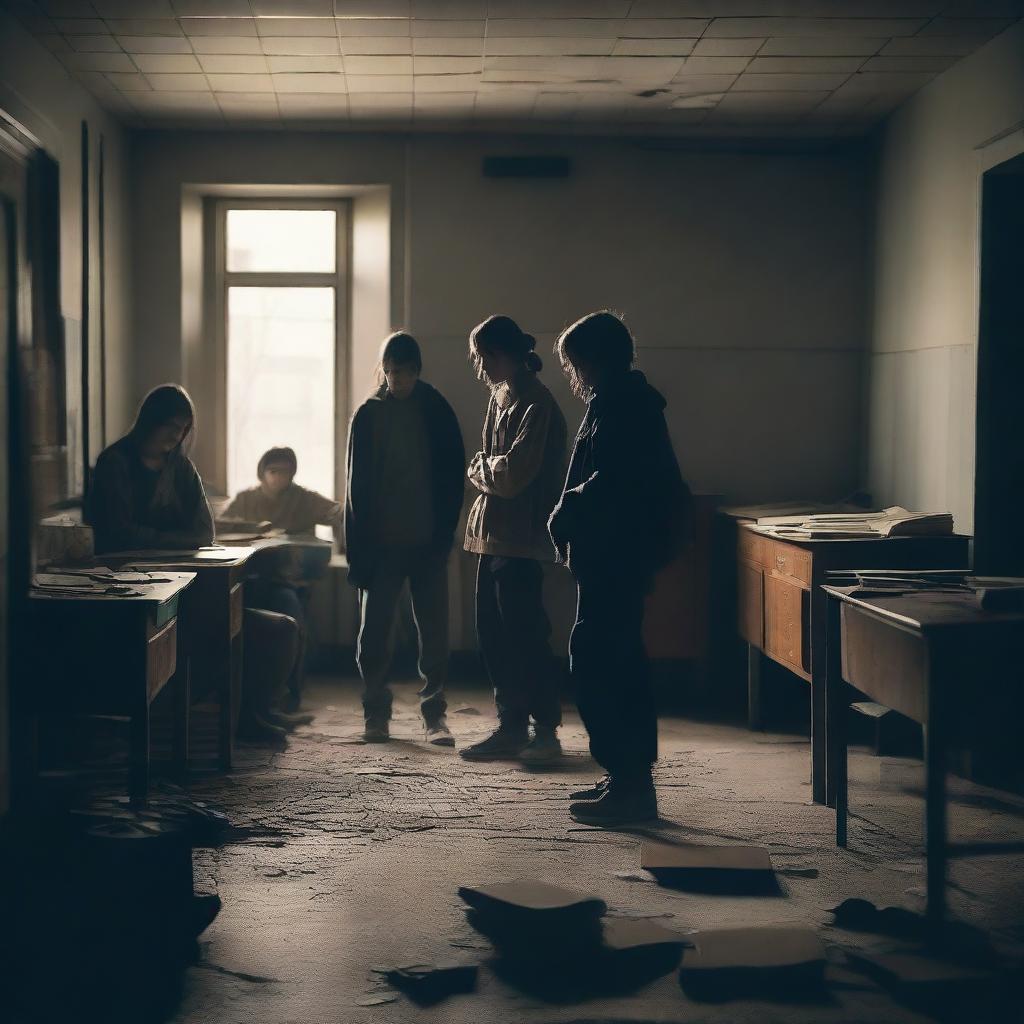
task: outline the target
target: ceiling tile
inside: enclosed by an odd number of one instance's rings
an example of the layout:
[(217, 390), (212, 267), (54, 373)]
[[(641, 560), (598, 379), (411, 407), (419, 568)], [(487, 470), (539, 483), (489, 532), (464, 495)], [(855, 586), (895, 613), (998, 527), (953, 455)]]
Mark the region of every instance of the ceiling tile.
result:
[(263, 50), (260, 39), (254, 36), (248, 37), (205, 36), (188, 38), (196, 54), (262, 54)]
[[(203, 71), (209, 74), (232, 74), (239, 75), (266, 74), (273, 69), (268, 66), (268, 59), (262, 55), (201, 55), (198, 59)], [(218, 86), (212, 86), (217, 92)]]
[(210, 86), (215, 92), (225, 92), (274, 91), (274, 86), (271, 76), (267, 74), (239, 73), (215, 73), (206, 75)]
[(138, 68), (145, 73), (186, 73), (193, 72), (198, 73), (202, 70), (195, 56), (176, 54), (139, 54), (135, 59)]
[(140, 109), (149, 111), (192, 112), (210, 111), (219, 113), (215, 98), (212, 92), (193, 91), (189, 92), (141, 92), (132, 94), (132, 102)]
[(199, 91), (208, 88), (207, 79), (203, 74), (183, 73), (148, 73), (146, 77), (155, 91)]
[(413, 58), (409, 56), (358, 56), (354, 55), (345, 57), (345, 73), (359, 75), (404, 75), (413, 73)]
[(715, 39), (703, 38), (698, 41), (693, 52), (695, 56), (750, 56), (756, 54), (765, 42), (764, 38), (754, 37), (752, 38), (728, 39)]
[(117, 39), (123, 49), (131, 53), (192, 53), (192, 47), (188, 39), (183, 36), (132, 36), (118, 35)]
[(344, 69), (344, 62), (340, 56), (270, 56), (266, 58), (270, 71), (274, 73), (342, 73)]
[(261, 36), (288, 37), (333, 37), (337, 35), (334, 18), (256, 18), (257, 33)]
[(684, 58), (672, 57), (655, 57), (614, 56), (600, 59), (608, 74), (622, 81), (666, 82), (671, 80), (683, 68)]
[(275, 117), (279, 115), (279, 110), (276, 95), (271, 93), (246, 94), (236, 93), (215, 94), (215, 99), (225, 116), (245, 119), (251, 116), (262, 117)]
[(90, 0), (43, 0), (41, 7), (45, 14), (55, 18), (66, 18), (95, 17), (97, 13)]
[(619, 36), (625, 38), (664, 38), (668, 37), (679, 38), (698, 38), (704, 34), (710, 23), (708, 19), (671, 18), (667, 19), (648, 19), (628, 18), (620, 23)]
[(422, 75), (418, 74), (414, 76), (414, 93), (433, 93), (476, 92), (481, 84), (481, 73), (462, 73), (460, 74), (432, 74)]
[(857, 71), (864, 62), (865, 57), (772, 57), (756, 56), (745, 70), (751, 73), (796, 73), (800, 74), (817, 73), (843, 73), (848, 74)]
[(412, 92), (405, 93), (395, 92), (375, 93), (369, 92), (349, 93), (349, 101), (350, 109), (398, 109), (407, 108), (411, 112), (413, 101), (413, 96)]
[(694, 95), (676, 96), (672, 99), (671, 104), (672, 109), (705, 109), (715, 107), (726, 93), (704, 93)]
[(961, 0), (951, 3), (947, 1), (943, 6), (943, 15), (949, 17), (1024, 17), (1024, 0)]
[(808, 91), (830, 91), (836, 88), (846, 80), (848, 74), (770, 74), (746, 73), (741, 75), (732, 91), (771, 91), (775, 92)]
[(337, 34), (342, 37), (355, 36), (377, 37), (390, 36), (410, 36), (410, 21), (406, 19), (373, 18), (375, 19), (337, 19), (335, 23)]
[(482, 20), (436, 20), (416, 19), (409, 23), (412, 36), (417, 37), (436, 37), (451, 38), (458, 37), (479, 38), (485, 36), (485, 27), (487, 23)]
[(919, 35), (914, 37), (893, 39), (882, 48), (881, 55), (888, 56), (964, 56), (973, 52), (987, 40), (983, 37), (971, 36), (952, 37)]
[(935, 76), (929, 73), (859, 72), (852, 76), (843, 84), (842, 89), (849, 91), (865, 91), (908, 95), (931, 81)]
[(317, 18), (333, 16), (333, 0), (249, 0), (255, 16), (262, 17), (312, 17)]
[(575, 37), (595, 36), (600, 37), (618, 36), (623, 22), (618, 19), (566, 19), (558, 18), (536, 19), (491, 19), (487, 23), (487, 37), (511, 37), (554, 36), (561, 35)]
[(101, 19), (87, 18), (59, 18), (54, 21), (56, 29), (65, 35), (88, 34), (102, 34), (107, 32), (107, 26)]
[(251, 13), (251, 8), (248, 0), (171, 0), (172, 5), (179, 17), (249, 17)]
[(735, 56), (731, 57), (711, 57), (689, 56), (685, 62), (684, 69), (687, 74), (740, 74), (749, 67), (750, 57)]
[(472, 110), (475, 100), (475, 95), (471, 93), (453, 93), (449, 94), (414, 94), (413, 98), (414, 112), (447, 113), (458, 111)]
[(413, 92), (413, 75), (406, 75), (384, 76), (380, 75), (368, 76), (359, 76), (347, 75), (348, 87), (350, 93), (365, 92)]
[(483, 69), (483, 57), (446, 57), (416, 56), (413, 69), (416, 75), (439, 74), (474, 73), (479, 74)]
[[(346, 76), (335, 73), (285, 73), (272, 75), (273, 89), (279, 93), (345, 93), (349, 87)], [(382, 81), (387, 80), (382, 76), (377, 76)]]
[(57, 54), (74, 52), (72, 48), (65, 37), (55, 34), (43, 34), (35, 37), (39, 43), (52, 53)]
[(758, 56), (869, 56), (876, 53), (889, 41), (884, 37), (865, 37), (821, 36), (819, 37), (803, 37), (769, 38), (758, 52)]
[(412, 48), (414, 55), (478, 55), (483, 52), (484, 40), (476, 38), (416, 38), (412, 40)]
[(731, 88), (736, 81), (738, 76), (732, 75), (687, 75), (685, 65), (682, 73), (675, 78), (670, 86), (671, 92), (676, 95), (695, 95), (725, 92)]
[(739, 92), (735, 88), (725, 94), (717, 106), (718, 110), (764, 112), (774, 109), (783, 112), (792, 112), (809, 110), (829, 96), (829, 90), (769, 91), (765, 90), (754, 92)]
[(161, 19), (157, 18), (149, 19), (129, 18), (127, 19), (107, 19), (106, 24), (110, 32), (116, 35), (141, 36), (182, 36), (182, 30), (177, 21), (173, 19)]
[(104, 18), (175, 18), (175, 12), (168, 0), (91, 0), (93, 6), (99, 15)]
[(125, 53), (68, 53), (59, 55), (60, 59), (69, 69), (85, 71), (120, 72), (134, 72), (139, 69)]
[(219, 36), (234, 37), (257, 36), (256, 23), (253, 18), (198, 18), (190, 17), (181, 19), (181, 25), (187, 35), (192, 36)]
[(861, 70), (868, 72), (929, 72), (940, 73), (946, 70), (956, 62), (957, 58), (950, 56), (887, 56), (883, 55), (869, 58)]
[(614, 55), (633, 56), (658, 56), (662, 55), (677, 56), (687, 56), (693, 52), (697, 40), (693, 38), (679, 38), (643, 39), (623, 38), (616, 42), (613, 51)]
[(605, 56), (613, 53), (617, 40), (612, 37), (590, 37), (576, 38), (565, 36), (552, 36), (550, 37), (490, 37), (482, 41), (487, 55), (592, 55)]
[(921, 31), (921, 36), (944, 36), (969, 35), (989, 38), (1002, 32), (1014, 23), (1014, 19), (985, 19), (951, 18), (938, 17), (931, 20)]
[(488, 13), (490, 18), (542, 18), (556, 16), (562, 18), (625, 18), (632, 5), (630, 0), (489, 0)]
[(346, 36), (341, 38), (341, 45), (344, 55), (411, 55), (413, 51), (413, 42), (411, 37), (358, 37)]
[(411, 7), (410, 0), (334, 0), (334, 17), (339, 18), (388, 18), (392, 17), (407, 18), (411, 17)]
[(144, 75), (137, 72), (124, 72), (120, 73), (108, 73), (106, 77), (112, 85), (123, 91), (149, 91), (153, 88)]
[(766, 36), (820, 36), (843, 35), (860, 37), (873, 36), (905, 36), (914, 35), (927, 23), (926, 19), (882, 18), (878, 19), (858, 18), (715, 18), (706, 33), (711, 38)]
[(263, 52), (268, 55), (337, 55), (341, 52), (337, 37), (262, 37)]
[(314, 94), (310, 93), (280, 94), (277, 99), (282, 114), (288, 116), (315, 111), (344, 113), (348, 111), (349, 97), (343, 93)]
[(98, 52), (121, 52), (122, 48), (112, 35), (71, 35), (66, 38), (72, 49), (77, 52), (93, 53)]

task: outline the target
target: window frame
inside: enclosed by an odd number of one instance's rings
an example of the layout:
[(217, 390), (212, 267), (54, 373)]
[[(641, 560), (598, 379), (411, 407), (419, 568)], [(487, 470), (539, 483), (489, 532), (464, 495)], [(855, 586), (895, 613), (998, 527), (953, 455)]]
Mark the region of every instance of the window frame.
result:
[[(350, 362), (349, 345), (351, 202), (344, 199), (257, 197), (217, 198), (214, 205), (213, 230), (213, 315), (216, 332), (214, 372), (218, 397), (214, 428), (218, 439), (216, 475), (218, 487), (228, 495), (228, 288), (235, 287), (333, 287), (335, 296), (334, 409), (334, 494), (328, 496), (336, 499), (344, 490), (346, 465), (345, 426), (348, 422)], [(233, 209), (288, 210), (332, 210), (336, 213), (335, 254), (335, 272), (284, 271), (266, 272), (227, 271), (227, 212)]]

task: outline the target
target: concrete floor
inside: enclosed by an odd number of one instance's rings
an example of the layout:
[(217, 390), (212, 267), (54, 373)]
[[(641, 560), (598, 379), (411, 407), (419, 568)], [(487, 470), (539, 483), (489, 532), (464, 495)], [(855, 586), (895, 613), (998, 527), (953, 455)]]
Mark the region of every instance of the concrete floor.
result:
[[(306, 704), (317, 712), (313, 726), (298, 731), (283, 754), (242, 747), (237, 771), (194, 784), (192, 795), (218, 803), (249, 836), (221, 848), (194, 852), (197, 889), (220, 893), (224, 909), (201, 939), (201, 961), (187, 972), (183, 999), (173, 1019), (181, 1024), (335, 1024), (432, 1020), (449, 1022), (686, 1021), (916, 1021), (928, 1019), (899, 1005), (878, 986), (845, 965), (845, 950), (895, 948), (894, 940), (834, 928), (827, 910), (848, 896), (923, 910), (921, 768), (914, 762), (855, 753), (851, 759), (851, 829), (849, 850), (836, 850), (833, 813), (811, 803), (806, 740), (672, 717), (661, 722), (661, 756), (657, 776), (663, 821), (651, 831), (699, 842), (752, 842), (769, 846), (782, 892), (775, 896), (692, 895), (638, 879), (640, 836), (578, 826), (567, 815), (567, 792), (596, 775), (577, 716), (569, 712), (562, 735), (567, 754), (563, 768), (531, 773), (513, 764), (473, 765), (423, 742), (412, 683), (397, 685), (393, 741), (387, 746), (362, 745), (356, 683), (318, 679), (309, 688)], [(707, 926), (798, 923), (818, 928), (829, 949), (828, 996), (824, 1001), (695, 1003), (682, 992), (674, 972), (626, 996), (549, 1002), (504, 983), (487, 966), (489, 945), (465, 923), (458, 885), (528, 876), (599, 894), (617, 914), (650, 917), (678, 931)], [(952, 911), (1012, 952), (1024, 938), (1024, 856), (1002, 856), (956, 862), (951, 870)], [(455, 957), (483, 964), (478, 991), (423, 1010), (390, 990), (372, 971), (375, 966), (447, 961)], [(952, 779), (951, 830), (955, 838), (1024, 839), (1024, 801)], [(450, 721), (460, 746), (479, 738), (494, 726), (489, 694), (482, 690), (452, 692)]]

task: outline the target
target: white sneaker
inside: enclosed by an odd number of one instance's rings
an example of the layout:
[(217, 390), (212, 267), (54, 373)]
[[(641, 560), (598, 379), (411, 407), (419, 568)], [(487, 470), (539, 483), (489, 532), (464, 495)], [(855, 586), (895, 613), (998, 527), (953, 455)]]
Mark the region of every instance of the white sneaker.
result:
[(427, 742), (433, 745), (447, 747), (455, 747), (455, 740), (447, 724), (446, 720), (443, 716), (435, 721), (426, 724), (426, 738)]

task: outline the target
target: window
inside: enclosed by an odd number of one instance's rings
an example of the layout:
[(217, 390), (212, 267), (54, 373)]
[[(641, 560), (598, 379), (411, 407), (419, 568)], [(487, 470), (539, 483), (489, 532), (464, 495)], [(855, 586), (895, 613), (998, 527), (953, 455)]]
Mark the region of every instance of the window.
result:
[(269, 447), (286, 445), (296, 449), (299, 466), (297, 481), (332, 497), (338, 493), (340, 476), (337, 422), (344, 417), (342, 380), (345, 285), (346, 217), (344, 204), (322, 201), (278, 202), (223, 201), (219, 206), (220, 241), (226, 393), (226, 484), (229, 495), (256, 484), (257, 459)]

